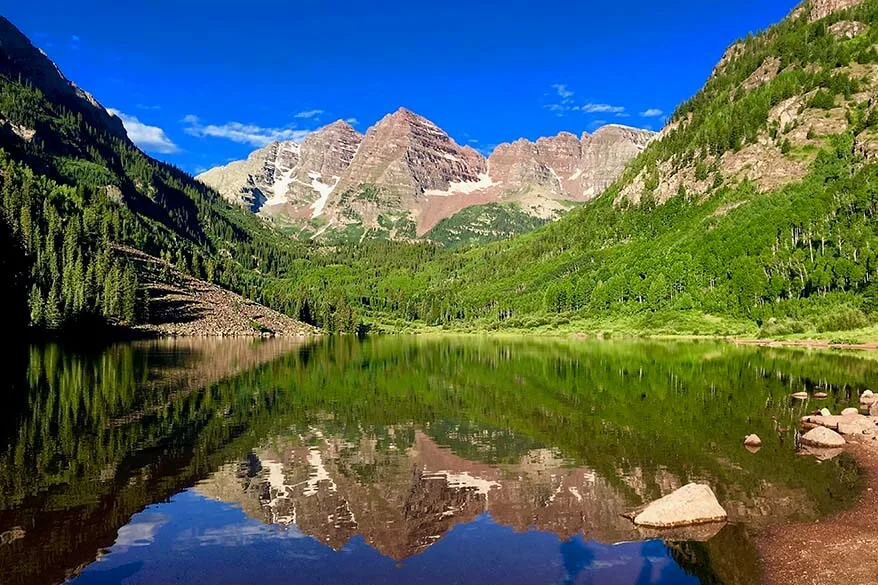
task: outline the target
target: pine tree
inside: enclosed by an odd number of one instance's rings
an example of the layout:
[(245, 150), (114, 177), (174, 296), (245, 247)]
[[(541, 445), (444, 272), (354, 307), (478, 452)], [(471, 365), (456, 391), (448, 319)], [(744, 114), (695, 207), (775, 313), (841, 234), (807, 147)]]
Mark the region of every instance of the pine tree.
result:
[(127, 264), (122, 274), (122, 278), (120, 294), (120, 316), (123, 321), (129, 324), (134, 324), (137, 320), (137, 288), (138, 284), (135, 270), (131, 264)]
[(30, 313), (30, 324), (36, 327), (42, 327), (44, 324), (44, 301), (41, 293), (37, 285), (33, 284), (30, 291), (28, 302)]
[(46, 300), (44, 316), (45, 322), (45, 326), (50, 329), (59, 329), (63, 323), (63, 318), (60, 305), (60, 294), (58, 281), (56, 279), (53, 283), (48, 296)]

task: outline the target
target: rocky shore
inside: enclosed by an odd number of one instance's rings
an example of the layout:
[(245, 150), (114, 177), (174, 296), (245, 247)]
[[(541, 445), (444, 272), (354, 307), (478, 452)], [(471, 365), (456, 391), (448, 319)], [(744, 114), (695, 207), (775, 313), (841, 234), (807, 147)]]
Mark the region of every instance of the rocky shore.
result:
[(853, 508), (814, 523), (798, 523), (773, 526), (760, 535), (758, 546), (764, 569), (764, 582), (770, 585), (818, 585), (844, 583), (863, 585), (878, 585), (878, 403), (871, 394), (865, 394), (861, 399), (860, 410), (870, 415), (847, 411), (842, 415), (821, 414), (802, 418), (802, 425), (815, 442), (833, 443), (854, 456), (866, 473), (866, 486), (861, 498)]

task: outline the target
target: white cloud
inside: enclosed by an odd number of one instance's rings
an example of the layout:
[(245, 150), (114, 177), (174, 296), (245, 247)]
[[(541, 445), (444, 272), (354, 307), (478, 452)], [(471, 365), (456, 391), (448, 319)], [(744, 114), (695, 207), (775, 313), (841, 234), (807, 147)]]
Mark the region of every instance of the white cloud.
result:
[(619, 114), (625, 112), (625, 108), (621, 106), (616, 106), (603, 103), (588, 103), (578, 108), (578, 109), (586, 113), (610, 113)]
[(179, 147), (171, 141), (162, 128), (147, 125), (139, 121), (137, 117), (127, 115), (115, 109), (110, 108), (107, 112), (120, 118), (131, 141), (143, 150), (156, 153), (171, 154), (176, 153), (180, 151)]
[(643, 117), (660, 117), (664, 114), (663, 110), (656, 108), (651, 108), (639, 113)]
[(325, 112), (319, 109), (315, 109), (313, 110), (303, 111), (298, 113), (294, 115), (295, 118), (306, 119), (316, 118)]
[(354, 117), (350, 117), (352, 118), (347, 118), (345, 121), (349, 124), (353, 126), (357, 126), (359, 124), (359, 120)]
[(127, 525), (121, 527), (117, 532), (117, 537), (113, 548), (114, 552), (123, 552), (130, 548), (148, 546), (154, 542), (156, 534), (161, 527), (168, 521), (167, 517), (161, 514), (144, 512), (135, 515)]
[(152, 111), (161, 109), (161, 106), (157, 105), (154, 105), (138, 103), (136, 106), (138, 109)]
[(553, 84), (551, 87), (556, 90), (558, 96), (562, 98), (562, 100), (568, 100), (574, 96), (574, 92), (569, 89), (566, 84)]
[(578, 109), (573, 104), (573, 96), (576, 94), (565, 84), (558, 83), (551, 86), (558, 98), (560, 98), (558, 102), (544, 105), (545, 108), (554, 113), (559, 117), (563, 117), (566, 113)]
[(184, 130), (187, 134), (202, 138), (207, 137), (227, 139), (239, 143), (259, 147), (263, 147), (275, 141), (300, 141), (313, 131), (303, 130), (292, 127), (282, 128), (276, 128), (264, 127), (253, 124), (246, 124), (234, 121), (219, 125), (210, 124), (204, 125), (197, 116), (190, 114), (181, 119), (187, 126)]

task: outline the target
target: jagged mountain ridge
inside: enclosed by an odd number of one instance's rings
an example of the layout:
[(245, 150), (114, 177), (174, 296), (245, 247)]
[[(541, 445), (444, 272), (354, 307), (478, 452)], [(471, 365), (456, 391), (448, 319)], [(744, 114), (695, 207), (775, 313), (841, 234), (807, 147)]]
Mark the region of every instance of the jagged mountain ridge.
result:
[[(43, 51), (34, 47), (30, 40), (7, 19), (0, 17), (0, 74), (16, 80), (21, 83), (28, 83), (40, 89), (50, 100), (62, 104), (73, 112), (82, 115), (86, 122), (109, 133), (113, 136), (128, 142), (127, 134), (120, 119), (110, 113), (91, 95), (66, 78), (54, 62), (49, 59)], [(0, 128), (9, 125), (15, 133), (25, 140), (29, 140), (33, 137), (32, 130), (22, 125), (14, 126), (0, 116)]]
[(251, 154), (248, 159), (206, 171), (197, 178), (218, 190), (226, 199), (278, 222), (309, 226), (311, 235), (357, 229), (361, 238), (370, 230), (401, 239), (421, 238), (442, 221), (469, 207), (494, 203), (514, 203), (528, 216), (551, 220), (570, 207), (572, 202), (586, 202), (598, 195), (617, 177), (629, 160), (641, 152), (654, 136), (653, 132), (611, 124), (580, 138), (567, 132), (532, 142), (525, 139), (498, 146), (488, 158), (469, 146), (460, 146), (434, 123), (404, 108), (386, 116), (362, 135), (341, 120), (308, 135), (299, 146), (294, 142), (275, 142)]

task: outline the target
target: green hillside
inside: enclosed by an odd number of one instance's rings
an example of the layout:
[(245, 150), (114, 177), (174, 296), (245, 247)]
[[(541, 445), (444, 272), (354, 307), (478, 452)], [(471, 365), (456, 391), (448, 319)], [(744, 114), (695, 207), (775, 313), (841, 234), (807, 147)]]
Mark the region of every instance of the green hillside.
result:
[[(875, 223), (878, 176), (878, 107), (872, 104), (878, 81), (878, 0), (869, 0), (816, 20), (807, 2), (777, 26), (733, 44), (699, 93), (678, 108), (665, 130), (610, 189), (592, 203), (525, 236), (455, 252), (430, 244), (350, 241), (322, 247), (298, 243), (222, 201), (217, 194), (180, 171), (143, 155), (120, 133), (118, 121), (64, 84), (47, 82), (46, 59), (6, 20), (0, 31), (6, 41), (0, 61), (0, 135), (4, 250), (11, 250), (0, 262), (4, 289), (17, 298), (21, 320), (52, 328), (95, 318), (121, 323), (135, 322), (148, 308), (140, 298), (136, 273), (106, 251), (108, 242), (124, 243), (170, 260), (186, 271), (330, 331), (353, 331), (363, 321), (384, 330), (436, 327), (473, 330), (534, 328), (639, 332), (826, 336), (831, 339), (877, 337), (871, 328), (878, 310), (878, 234)], [(485, 231), (500, 233), (521, 221), (515, 209), (498, 206), (471, 211), (483, 215)], [(468, 245), (471, 235), (445, 221), (432, 234), (451, 247)]]
[(277, 276), (288, 279), (284, 297), (275, 301), (295, 317), (305, 304), (310, 322), (345, 329), (355, 329), (358, 319), (336, 298), (304, 299), (302, 291), (291, 287), (303, 268), (333, 261), (267, 227), (255, 217), (225, 203), (219, 195), (180, 170), (146, 156), (129, 141), (121, 124), (90, 96), (67, 81), (40, 51), (7, 20), (0, 17), (0, 229), (0, 242), (5, 250), (0, 266), (3, 272), (2, 291), (14, 302), (10, 312), (18, 322), (55, 330), (99, 323), (132, 324), (142, 320), (149, 309), (138, 284), (138, 276), (125, 259), (112, 252), (111, 244), (126, 244), (168, 260), (187, 273), (211, 281), (258, 301), (266, 280)]
[[(869, 326), (874, 320), (878, 291), (874, 282), (878, 245), (875, 220), (878, 179), (873, 143), (878, 131), (878, 109), (870, 104), (876, 86), (878, 2), (870, 1), (810, 23), (808, 6), (769, 30), (741, 41), (728, 53), (737, 57), (721, 65), (697, 95), (679, 107), (666, 131), (627, 170), (623, 177), (595, 202), (542, 229), (515, 239), (441, 258), (398, 285), (410, 289), (417, 318), (434, 325), (527, 328), (549, 323), (562, 326), (572, 320), (600, 327), (602, 323), (625, 322), (635, 329), (709, 333), (762, 330), (763, 335), (841, 331)], [(853, 39), (839, 32), (839, 24), (860, 23)]]

